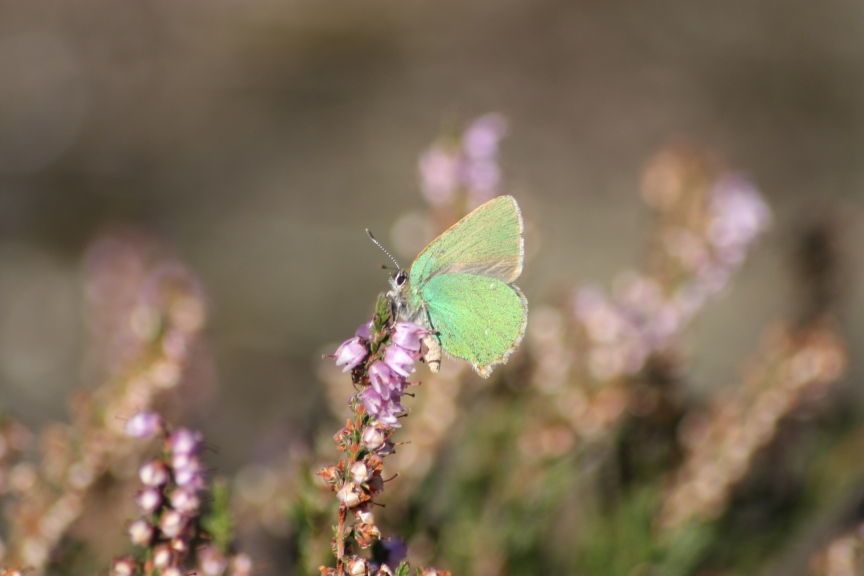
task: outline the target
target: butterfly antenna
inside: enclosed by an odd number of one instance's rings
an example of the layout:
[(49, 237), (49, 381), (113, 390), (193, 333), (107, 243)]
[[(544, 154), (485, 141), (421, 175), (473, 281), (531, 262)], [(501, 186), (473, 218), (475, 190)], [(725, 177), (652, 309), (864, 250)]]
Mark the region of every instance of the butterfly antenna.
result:
[(401, 267), (396, 260), (373, 235), (371, 231), (367, 227), (366, 232), (374, 244), (382, 250), (387, 256), (396, 266), (397, 270), (401, 270)]

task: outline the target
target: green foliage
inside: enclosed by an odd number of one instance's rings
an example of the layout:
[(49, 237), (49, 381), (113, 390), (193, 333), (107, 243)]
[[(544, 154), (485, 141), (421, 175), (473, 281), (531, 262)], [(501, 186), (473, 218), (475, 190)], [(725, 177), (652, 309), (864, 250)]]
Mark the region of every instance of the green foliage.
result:
[(227, 482), (223, 479), (217, 479), (213, 484), (211, 493), (212, 499), (208, 508), (201, 518), (201, 526), (212, 538), (217, 547), (224, 553), (228, 553), (234, 539), (234, 525), (230, 505), (230, 490)]

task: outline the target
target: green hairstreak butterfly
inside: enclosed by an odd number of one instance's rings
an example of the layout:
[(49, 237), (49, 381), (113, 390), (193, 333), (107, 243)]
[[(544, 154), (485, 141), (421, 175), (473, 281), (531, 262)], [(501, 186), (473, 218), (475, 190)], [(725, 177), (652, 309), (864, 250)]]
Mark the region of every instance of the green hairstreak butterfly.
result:
[(523, 223), (518, 205), (512, 196), (500, 196), (480, 206), (434, 240), (419, 254), (408, 270), (403, 269), (390, 279), (392, 289), (389, 295), (393, 300), (398, 320), (412, 321), (432, 331), (424, 340), (427, 350), (424, 357), (434, 373), (440, 368), (441, 350), (453, 356), (467, 360), (482, 377), (489, 377), (494, 366), (504, 363), (521, 342), (527, 324), (527, 301), (520, 289), (512, 284), (520, 275), (523, 267)]

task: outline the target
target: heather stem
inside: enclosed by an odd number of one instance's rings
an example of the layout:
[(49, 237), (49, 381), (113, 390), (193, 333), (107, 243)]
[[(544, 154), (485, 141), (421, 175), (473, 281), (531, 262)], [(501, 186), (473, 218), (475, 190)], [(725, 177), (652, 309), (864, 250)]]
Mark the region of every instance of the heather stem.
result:
[(414, 371), (414, 362), (420, 355), (420, 338), (428, 332), (422, 327), (406, 322), (393, 322), (391, 301), (383, 295), (378, 300), (373, 320), (359, 328), (354, 337), (342, 344), (334, 355), (337, 365), (344, 366), (343, 371), (350, 372), (356, 390), (349, 402), (351, 416), (334, 438), (340, 451), (346, 454), (338, 464), (326, 467), (318, 473), (336, 494), (339, 504), (333, 542), (333, 552), (336, 558), (336, 568), (320, 567), (324, 576), (341, 576), (345, 574), (392, 574), (391, 568), (357, 554), (382, 539), (372, 511), (375, 499), (384, 491), (383, 459), (394, 451), (390, 436), (400, 425), (398, 418), (406, 412), (400, 401), (407, 385), (406, 377)]

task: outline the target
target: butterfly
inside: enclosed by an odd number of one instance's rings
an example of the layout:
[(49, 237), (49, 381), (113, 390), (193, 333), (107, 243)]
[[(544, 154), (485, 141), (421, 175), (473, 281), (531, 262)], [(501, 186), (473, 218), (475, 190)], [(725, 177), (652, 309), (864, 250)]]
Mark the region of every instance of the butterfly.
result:
[(523, 222), (517, 202), (512, 196), (499, 196), (480, 206), (435, 239), (418, 255), (408, 270), (402, 269), (390, 278), (391, 290), (388, 295), (393, 301), (397, 319), (416, 323), (431, 331), (424, 339), (426, 351), (423, 357), (433, 372), (438, 372), (443, 351), (453, 356), (467, 360), (479, 375), (487, 379), (494, 366), (504, 363), (521, 342), (527, 325), (527, 301), (520, 289), (512, 284), (520, 276), (523, 266)]

